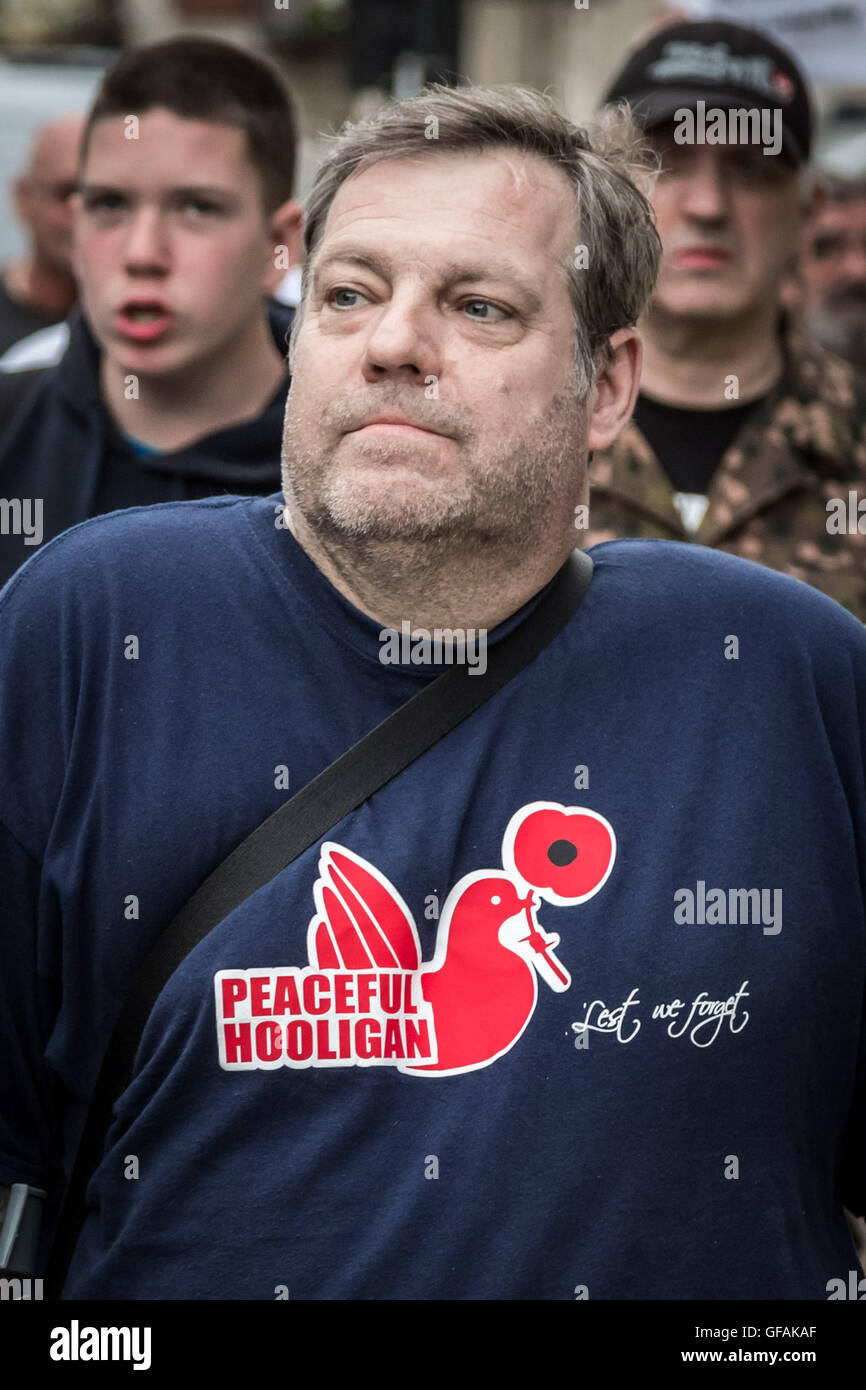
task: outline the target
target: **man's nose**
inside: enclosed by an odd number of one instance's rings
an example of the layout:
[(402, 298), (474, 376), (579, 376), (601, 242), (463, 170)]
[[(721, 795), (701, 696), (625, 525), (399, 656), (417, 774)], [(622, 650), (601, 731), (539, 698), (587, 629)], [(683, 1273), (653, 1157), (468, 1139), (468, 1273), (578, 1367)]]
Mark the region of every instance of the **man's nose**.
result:
[(76, 211), (74, 199), (70, 196), (61, 201), (58, 206), (57, 213), (57, 222), (67, 230), (71, 230), (74, 224)]
[(725, 172), (720, 161), (713, 150), (704, 150), (693, 162), (688, 178), (683, 181), (682, 210), (688, 216), (701, 221), (723, 221), (727, 214), (727, 184)]
[(842, 257), (839, 264), (839, 277), (849, 281), (866, 282), (866, 240), (851, 240), (846, 243)]
[(413, 379), (418, 378), (423, 382), (429, 375), (439, 376), (441, 323), (435, 306), (426, 301), (421, 294), (410, 291), (393, 297), (374, 311), (375, 317), (365, 344), (363, 371), (368, 380), (379, 380), (383, 373), (399, 373)]
[(168, 269), (169, 251), (167, 231), (159, 209), (144, 206), (134, 213), (129, 224), (124, 250), (126, 268), (131, 271), (164, 271)]

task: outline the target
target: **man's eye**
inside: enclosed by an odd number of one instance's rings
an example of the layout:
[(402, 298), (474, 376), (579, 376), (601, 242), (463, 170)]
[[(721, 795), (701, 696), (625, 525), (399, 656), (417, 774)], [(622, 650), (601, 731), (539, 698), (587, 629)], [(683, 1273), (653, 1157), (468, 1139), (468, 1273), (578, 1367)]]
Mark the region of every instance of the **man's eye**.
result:
[(207, 216), (215, 214), (219, 214), (222, 210), (219, 205), (209, 200), (201, 198), (188, 198), (184, 204), (185, 211), (191, 211), (197, 216)]
[(766, 155), (760, 150), (738, 146), (729, 151), (727, 164), (734, 177), (745, 183), (770, 186), (783, 183), (788, 173), (787, 166), (780, 164), (776, 156)]
[(83, 201), (83, 207), (89, 211), (100, 211), (111, 212), (120, 210), (124, 205), (124, 200), (119, 194), (107, 193), (84, 194)]
[(842, 249), (842, 243), (838, 238), (826, 236), (816, 238), (813, 244), (813, 255), (818, 259), (826, 259), (838, 256)]
[(483, 312), (470, 312), (469, 317), (485, 322), (497, 322), (502, 321), (509, 316), (505, 310), (483, 298), (475, 298), (463, 301), (463, 308), (468, 311), (479, 310)]
[(735, 158), (728, 161), (729, 169), (732, 176), (743, 183), (762, 183), (765, 179), (765, 170), (748, 154), (738, 160)]
[[(357, 301), (362, 297), (359, 291), (345, 287), (337, 287), (328, 292), (327, 298), (327, 303), (333, 307), (339, 309), (349, 309), (357, 307)], [(355, 302), (346, 302), (346, 295), (351, 301), (354, 297)]]

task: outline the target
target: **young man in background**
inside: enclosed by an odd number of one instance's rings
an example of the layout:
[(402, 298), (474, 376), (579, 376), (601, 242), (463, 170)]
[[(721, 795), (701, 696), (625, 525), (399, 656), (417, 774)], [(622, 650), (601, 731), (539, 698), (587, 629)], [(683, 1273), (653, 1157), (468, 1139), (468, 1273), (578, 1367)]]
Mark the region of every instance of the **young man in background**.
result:
[[(39, 382), (28, 389), (0, 446), (0, 486), (11, 507), (0, 543), (0, 581), (5, 580), (44, 541), (88, 517), (124, 507), (228, 493), (268, 494), (278, 485), (281, 424), (288, 382), (285, 355), (292, 311), (267, 299), (297, 255), (301, 210), (292, 197), (297, 133), (291, 99), (279, 77), (265, 62), (227, 44), (185, 37), (130, 52), (107, 75), (84, 128), (74, 234), (75, 262), (81, 286), (82, 312), (73, 316), (69, 347), (57, 367), (32, 374)], [(2, 380), (20, 392), (23, 373)]]

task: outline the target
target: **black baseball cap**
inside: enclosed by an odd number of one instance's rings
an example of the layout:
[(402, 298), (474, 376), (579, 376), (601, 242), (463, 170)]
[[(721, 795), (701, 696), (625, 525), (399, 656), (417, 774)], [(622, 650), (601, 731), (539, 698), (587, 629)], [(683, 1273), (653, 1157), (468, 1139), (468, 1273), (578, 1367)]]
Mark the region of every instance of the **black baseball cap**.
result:
[(680, 110), (695, 109), (698, 100), (718, 109), (771, 107), (782, 111), (782, 146), (778, 156), (798, 167), (808, 161), (812, 143), (813, 119), (808, 84), (792, 56), (766, 34), (746, 26), (725, 22), (708, 21), (674, 24), (657, 31), (648, 41), (633, 51), (603, 97), (603, 103), (626, 99), (638, 124), (646, 131), (671, 119)]

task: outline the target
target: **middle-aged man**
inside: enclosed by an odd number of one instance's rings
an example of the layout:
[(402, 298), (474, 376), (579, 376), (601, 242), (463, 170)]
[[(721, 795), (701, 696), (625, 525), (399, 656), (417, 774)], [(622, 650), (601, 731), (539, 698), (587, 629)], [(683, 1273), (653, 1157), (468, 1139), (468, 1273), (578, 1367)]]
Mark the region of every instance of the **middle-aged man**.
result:
[(632, 53), (609, 87), (607, 100), (626, 100), (661, 158), (652, 200), (664, 253), (656, 289), (641, 323), (645, 363), (633, 420), (611, 449), (595, 455), (591, 469), (592, 495), (587, 544), (618, 536), (691, 540), (738, 554), (807, 580), (866, 620), (866, 395), (848, 365), (824, 351), (780, 305), (781, 285), (795, 257), (804, 214), (803, 173), (810, 148), (812, 126), (807, 86), (792, 57), (764, 34), (735, 24), (713, 21), (677, 24), (656, 33)]
[(804, 231), (797, 267), (797, 287), (808, 330), (825, 348), (846, 360), (862, 377), (866, 372), (866, 176), (852, 178), (826, 173), (821, 175), (818, 184), (819, 199)]
[[(536, 657), (458, 726), (242, 900), (184, 959), (155, 1001), (93, 1176), (64, 1291), (68, 1298), (421, 1299), (828, 1299), (857, 1269), (842, 1202), (862, 1212), (866, 1190), (863, 1028), (866, 632), (840, 605), (790, 577), (702, 547), (620, 540), (599, 546), (584, 604)], [(660, 249), (649, 206), (633, 181), (621, 124), (590, 138), (536, 93), (436, 88), (346, 129), (322, 164), (309, 200), (303, 297), (293, 334), (281, 496), (193, 501), (91, 519), (38, 552), (0, 594), (1, 1181), (46, 1191), (46, 1244), (97, 1066), (137, 965), (199, 884), (256, 826), (456, 659), (486, 655), (534, 622), (570, 558), (587, 493), (587, 452), (608, 447), (630, 414), (641, 366), (635, 324), (653, 284)]]
[(29, 244), (24, 255), (5, 266), (0, 277), (0, 354), (23, 337), (65, 318), (77, 300), (77, 289), (72, 267), (72, 201), (77, 188), (79, 147), (84, 123), (82, 116), (70, 115), (53, 119), (37, 132), (30, 151), (27, 167), (13, 183), (14, 204), (20, 220), (27, 229)]
[(260, 58), (223, 42), (183, 36), (128, 52), (107, 74), (86, 121), (74, 237), (83, 313), (74, 314), (69, 345), (60, 363), (52, 369), (0, 377), (0, 414), (3, 392), (18, 391), (20, 377), (37, 378), (18, 405), (0, 446), (0, 489), (10, 512), (0, 535), (0, 582), (29, 557), (36, 546), (87, 517), (124, 507), (228, 493), (269, 494), (278, 483), (281, 427), (288, 381), (284, 354), (293, 311), (267, 298), (283, 279), (300, 239), (300, 207), (291, 197), (295, 158), (295, 123), (291, 98), (279, 74)]

